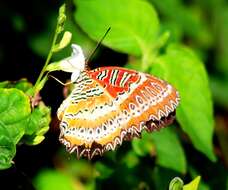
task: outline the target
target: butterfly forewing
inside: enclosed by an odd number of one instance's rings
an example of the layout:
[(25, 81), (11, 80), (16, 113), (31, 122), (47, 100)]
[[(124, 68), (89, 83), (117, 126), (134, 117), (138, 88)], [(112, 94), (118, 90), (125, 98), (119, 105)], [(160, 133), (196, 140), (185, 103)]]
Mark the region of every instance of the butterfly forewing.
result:
[(114, 150), (116, 146), (121, 144), (123, 140), (128, 140), (135, 136), (140, 136), (142, 130), (152, 131), (162, 127), (172, 122), (176, 107), (179, 101), (178, 92), (170, 85), (164, 81), (147, 74), (117, 67), (104, 67), (93, 70), (83, 72), (75, 83), (75, 88), (67, 99), (63, 102), (58, 111), (58, 117), (61, 121), (60, 128), (61, 132), (60, 137), (60, 141), (65, 144), (70, 152), (76, 151), (78, 156), (86, 156), (90, 158), (107, 150)]

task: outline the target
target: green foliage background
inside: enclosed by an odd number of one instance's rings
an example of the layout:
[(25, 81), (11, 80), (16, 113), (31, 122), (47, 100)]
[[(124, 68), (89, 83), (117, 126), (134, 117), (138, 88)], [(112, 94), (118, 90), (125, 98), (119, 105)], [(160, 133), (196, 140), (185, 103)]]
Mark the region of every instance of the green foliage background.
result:
[[(166, 0), (75, 0), (66, 2), (67, 19), (64, 28), (72, 33), (72, 42), (81, 45), (86, 55), (90, 54), (107, 29), (111, 26), (111, 30), (102, 42), (102, 46), (98, 51), (90, 64), (93, 67), (112, 64), (118, 66), (122, 66), (152, 74), (168, 81), (179, 90), (181, 98), (181, 103), (177, 110), (176, 122), (171, 126), (153, 134), (143, 133), (141, 139), (136, 139), (131, 142), (126, 142), (114, 152), (108, 152), (102, 157), (89, 161), (85, 159), (77, 160), (74, 154), (70, 155), (57, 143), (58, 133), (55, 129), (55, 113), (56, 109), (63, 99), (61, 90), (55, 82), (48, 82), (47, 87), (42, 88), (41, 95), (47, 107), (41, 100), (34, 110), (31, 104), (32, 84), (23, 79), (13, 83), (5, 80), (16, 80), (12, 77), (3, 77), (0, 86), (0, 168), (17, 167), (17, 163), (23, 162), (19, 155), (15, 159), (16, 147), (26, 147), (22, 144), (36, 145), (42, 149), (42, 143), (54, 144), (55, 150), (50, 154), (45, 155), (49, 150), (42, 151), (37, 159), (47, 159), (48, 163), (42, 164), (33, 170), (27, 170), (27, 174), (33, 181), (34, 187), (39, 190), (52, 189), (165, 189), (175, 189), (172, 185), (180, 182), (171, 179), (177, 176), (181, 177), (186, 184), (200, 174), (201, 182), (198, 177), (189, 185), (184, 186), (184, 189), (225, 189), (227, 185), (227, 174), (228, 158), (227, 143), (228, 88), (228, 50), (226, 45), (228, 41), (227, 35), (228, 27), (228, 2), (221, 0), (198, 1)], [(44, 29), (27, 32), (26, 27), (27, 17), (12, 11), (8, 16), (16, 33), (27, 34), (26, 40), (29, 51), (37, 60), (42, 61), (47, 56), (51, 46), (51, 37), (50, 33), (54, 31), (58, 12), (59, 2), (55, 2), (48, 8), (48, 4), (39, 4), (40, 10), (47, 8), (47, 11), (34, 13), (45, 18), (40, 20)], [(52, 61), (60, 60), (70, 55), (71, 49), (68, 47), (53, 56)], [(35, 72), (37, 76), (42, 67), (33, 65), (23, 69)], [(52, 128), (44, 141), (44, 135), (49, 128), (51, 117), (50, 108), (52, 108)], [(59, 89), (59, 97), (48, 89), (51, 85)], [(22, 72), (17, 79), (30, 77)], [(32, 157), (29, 150), (22, 156)], [(2, 69), (5, 63), (2, 58), (1, 63)], [(23, 170), (24, 163), (18, 166)], [(35, 78), (29, 79), (34, 83)]]

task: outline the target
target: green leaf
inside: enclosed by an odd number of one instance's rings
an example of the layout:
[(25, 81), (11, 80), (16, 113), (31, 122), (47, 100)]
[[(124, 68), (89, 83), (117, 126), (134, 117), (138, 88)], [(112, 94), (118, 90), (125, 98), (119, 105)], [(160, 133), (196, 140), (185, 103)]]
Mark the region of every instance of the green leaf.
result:
[(73, 179), (71, 179), (71, 177), (61, 172), (54, 170), (42, 170), (36, 177), (34, 181), (35, 186), (37, 190), (48, 190), (52, 189), (59, 190), (75, 190), (74, 185), (75, 185)]
[(174, 129), (172, 128), (175, 126), (171, 126), (160, 130), (162, 131), (152, 133), (152, 139), (155, 145), (155, 147), (157, 155), (157, 163), (161, 166), (172, 169), (178, 172), (185, 173), (186, 171), (186, 160), (184, 151), (182, 147), (179, 139)]
[(12, 161), (14, 154), (15, 156), (16, 145), (23, 135), (25, 131), (26, 119), (30, 113), (31, 111), (29, 98), (21, 91), (17, 89), (2, 89), (1, 87), (0, 92), (0, 98), (1, 102), (0, 107), (0, 130), (1, 134), (0, 139), (0, 147), (1, 151), (0, 156), (0, 169), (4, 169), (11, 166)]
[[(9, 125), (12, 127), (17, 124), (17, 123), (22, 121), (29, 115), (31, 111), (30, 107), (30, 103), (29, 99), (22, 91), (15, 89), (0, 89), (0, 98), (1, 102), (0, 109), (0, 119), (1, 123), (5, 125), (5, 126)], [(12, 128), (7, 129), (11, 132), (12, 130)]]
[(63, 36), (60, 42), (54, 46), (53, 50), (51, 51), (56, 52), (57, 52), (61, 50), (67, 46), (70, 42), (72, 37), (72, 33), (68, 31), (66, 31)]
[(5, 81), (0, 83), (0, 99), (1, 100), (0, 111), (0, 169), (5, 169), (11, 166), (13, 157), (15, 156), (16, 150), (16, 145), (23, 139), (28, 144), (34, 145), (40, 143), (44, 138), (44, 134), (48, 131), (49, 127), (50, 119), (50, 109), (41, 102), (31, 111), (30, 98), (25, 93), (32, 89), (32, 84), (25, 79), (21, 79), (21, 80), (13, 82), (9, 81)]
[[(185, 36), (190, 37), (191, 41), (196, 41), (198, 47), (200, 46), (204, 48), (206, 47), (207, 48), (211, 46), (213, 42), (213, 38), (212, 33), (207, 25), (205, 18), (202, 16), (203, 14), (199, 8), (199, 7), (189, 5), (191, 4), (186, 5), (183, 0), (165, 0), (161, 1), (157, 0), (148, 0), (152, 2), (156, 9), (162, 16), (163, 20), (162, 25), (164, 21), (175, 24), (175, 28), (179, 30), (185, 34)], [(178, 13), (179, 14), (174, 14), (174, 13)]]
[(97, 174), (97, 178), (102, 179), (106, 179), (110, 177), (110, 176), (114, 171), (113, 169), (104, 164), (100, 162), (97, 162), (95, 165), (96, 172)]
[(6, 81), (0, 82), (0, 88), (16, 88), (24, 92), (25, 92), (31, 88), (32, 88), (32, 84), (25, 79), (23, 79), (25, 78), (21, 79), (17, 81)]
[(50, 108), (46, 107), (41, 101), (37, 107), (36, 107), (28, 118), (28, 120), (27, 118), (28, 123), (25, 130), (25, 136), (23, 139), (27, 144), (34, 145), (39, 144), (43, 139), (44, 141), (44, 135), (49, 129), (49, 124), (51, 120), (50, 113), (51, 115), (51, 111)]
[(142, 133), (142, 138), (140, 139), (133, 139), (132, 144), (133, 149), (136, 154), (140, 156), (144, 156), (152, 152), (154, 152), (155, 147), (154, 146), (154, 145), (152, 141), (151, 134), (149, 134), (145, 132)]
[(15, 156), (16, 152), (16, 147), (14, 143), (13, 144), (13, 140), (7, 130), (5, 125), (0, 122), (0, 155), (0, 170), (9, 168), (11, 166), (12, 162), (12, 158)]
[(118, 51), (139, 56), (141, 55), (154, 44), (157, 39), (158, 35), (159, 27), (159, 23), (156, 12), (152, 6), (147, 1), (137, 0), (131, 0), (129, 3), (129, 0), (95, 0), (91, 1), (79, 0), (74, 0), (77, 8), (75, 15), (75, 19), (82, 29), (94, 40), (99, 41), (108, 28), (111, 27), (111, 30), (102, 42), (109, 47)]
[(208, 82), (208, 77), (205, 69), (202, 63), (195, 55), (190, 49), (177, 45), (169, 45), (166, 54), (158, 57), (155, 63), (152, 68), (151, 72), (159, 76), (168, 81), (176, 87), (180, 93), (181, 101), (179, 108), (177, 110), (177, 119), (184, 131), (188, 134), (196, 148), (197, 149), (207, 155), (211, 160), (215, 161), (215, 156), (213, 152), (212, 139), (214, 122), (213, 117), (212, 100)]
[(188, 184), (187, 185), (183, 185), (183, 183), (182, 179), (178, 178), (180, 177), (176, 177), (170, 182), (169, 186), (169, 190), (183, 190), (181, 189), (186, 190), (197, 190), (198, 188), (201, 177), (199, 176), (197, 177), (192, 181)]
[(163, 130), (157, 132), (153, 132), (152, 134), (144, 132), (142, 135), (142, 139), (134, 139), (132, 142), (133, 149), (136, 154), (140, 156), (144, 156), (148, 154), (156, 154), (157, 156), (157, 164), (164, 167), (175, 170), (176, 171), (181, 173), (185, 173), (186, 171), (186, 160), (184, 151), (182, 147), (179, 139), (175, 132), (176, 131), (171, 128), (175, 126), (170, 126), (170, 127), (162, 129)]
[(2, 81), (4, 82), (0, 82), (0, 88), (4, 88), (7, 87), (10, 82), (8, 81)]
[(183, 190), (197, 190), (198, 188), (198, 187), (201, 177), (199, 176), (197, 177), (192, 181), (188, 184), (186, 185), (184, 185)]
[[(197, 172), (197, 171), (193, 166), (189, 165), (188, 166), (188, 171), (192, 179), (197, 177), (198, 175), (199, 177), (199, 172)], [(200, 184), (199, 182), (198, 189), (201, 190), (210, 190), (210, 189), (209, 185), (205, 183), (201, 178), (200, 180)], [(220, 175), (222, 175), (222, 172), (220, 172)]]
[(184, 183), (183, 183), (182, 179), (178, 178), (180, 177), (174, 177), (176, 178), (172, 179), (169, 185), (169, 190), (182, 190), (183, 188)]
[(140, 163), (140, 159), (137, 155), (133, 150), (131, 150), (126, 153), (121, 161), (121, 165), (122, 164), (128, 168), (131, 169), (135, 167)]

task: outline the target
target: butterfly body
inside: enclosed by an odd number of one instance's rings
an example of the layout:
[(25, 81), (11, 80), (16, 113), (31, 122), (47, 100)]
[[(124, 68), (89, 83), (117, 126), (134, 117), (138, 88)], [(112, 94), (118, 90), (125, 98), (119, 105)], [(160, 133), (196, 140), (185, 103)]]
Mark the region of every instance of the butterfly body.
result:
[(122, 144), (122, 140), (129, 140), (140, 135), (143, 129), (150, 131), (156, 130), (172, 122), (175, 114), (175, 110), (179, 102), (179, 96), (177, 91), (170, 85), (166, 82), (150, 75), (143, 73), (119, 67), (102, 67), (94, 70), (82, 70), (74, 82), (75, 88), (68, 97), (63, 102), (58, 110), (57, 114), (60, 121), (60, 141), (65, 144), (69, 152), (76, 152), (78, 157), (83, 156), (91, 158), (95, 155), (100, 155), (109, 150), (114, 150), (116, 146)]

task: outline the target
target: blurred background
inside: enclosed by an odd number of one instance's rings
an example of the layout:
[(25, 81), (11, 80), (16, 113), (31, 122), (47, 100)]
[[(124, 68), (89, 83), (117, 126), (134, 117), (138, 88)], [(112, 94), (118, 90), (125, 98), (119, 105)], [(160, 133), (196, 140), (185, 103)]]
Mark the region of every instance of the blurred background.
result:
[[(104, 157), (88, 161), (84, 159), (77, 160), (75, 155), (69, 155), (58, 141), (59, 130), (56, 115), (56, 111), (63, 99), (63, 87), (54, 80), (49, 80), (41, 93), (42, 98), (46, 105), (52, 108), (52, 120), (50, 129), (42, 143), (36, 146), (30, 146), (24, 145), (18, 146), (16, 156), (14, 160), (15, 164), (9, 169), (0, 171), (0, 185), (7, 185), (5, 189), (33, 189), (42, 190), (56, 188), (64, 190), (80, 189), (167, 189), (170, 181), (174, 176), (179, 176), (185, 181), (190, 181), (193, 176), (201, 175), (202, 179), (200, 189), (228, 189), (227, 169), (228, 165), (228, 2), (224, 0), (148, 0), (154, 7), (158, 14), (162, 30), (169, 30), (171, 34), (169, 40), (183, 43), (192, 48), (203, 61), (208, 72), (214, 104), (215, 128), (213, 140), (215, 153), (218, 158), (216, 162), (212, 162), (204, 155), (196, 150), (188, 141), (182, 140), (182, 144), (187, 158), (187, 172), (182, 173), (156, 164), (156, 155), (139, 156), (132, 150), (130, 141), (125, 143), (116, 151), (107, 153)], [(10, 80), (14, 81), (25, 77), (34, 84), (42, 68), (49, 50), (54, 31), (59, 8), (63, 1), (42, 1), (35, 0), (31, 1), (0, 1), (0, 21), (1, 25), (0, 36), (0, 81)], [(96, 45), (80, 28), (73, 18), (72, 14), (77, 8), (72, 1), (67, 1), (67, 12), (68, 20), (65, 27), (74, 34), (73, 41), (81, 45), (87, 55), (93, 50)], [(128, 58), (126, 54), (118, 53), (108, 48), (101, 46), (91, 62), (92, 67), (116, 65), (124, 66)], [(67, 48), (54, 56), (53, 61), (69, 56), (71, 52), (70, 48)], [(52, 74), (63, 82), (69, 79), (70, 75), (62, 72)]]

